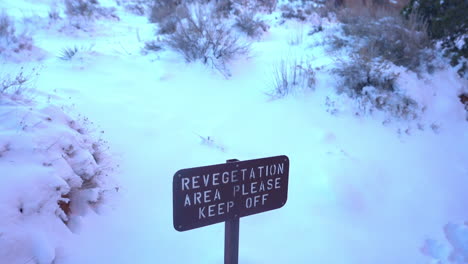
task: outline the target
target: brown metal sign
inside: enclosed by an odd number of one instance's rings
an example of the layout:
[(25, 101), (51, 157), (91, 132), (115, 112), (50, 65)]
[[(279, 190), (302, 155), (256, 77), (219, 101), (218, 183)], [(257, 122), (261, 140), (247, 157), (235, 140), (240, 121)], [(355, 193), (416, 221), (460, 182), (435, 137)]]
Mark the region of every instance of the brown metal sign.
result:
[(173, 220), (174, 228), (179, 231), (184, 231), (250, 215), (280, 208), (286, 203), (287, 199), (289, 168), (289, 160), (286, 155), (266, 158), (235, 162), (180, 170), (175, 173), (173, 181)]

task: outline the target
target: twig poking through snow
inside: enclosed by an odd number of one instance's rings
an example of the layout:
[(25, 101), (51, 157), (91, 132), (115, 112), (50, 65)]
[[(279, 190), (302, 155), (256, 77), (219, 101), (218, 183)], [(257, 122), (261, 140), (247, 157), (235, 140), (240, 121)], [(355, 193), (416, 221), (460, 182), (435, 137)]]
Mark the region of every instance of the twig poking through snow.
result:
[(209, 136), (205, 137), (202, 136), (196, 133), (195, 134), (201, 138), (201, 142), (202, 144), (207, 146), (212, 147), (219, 150), (223, 152), (225, 152), (225, 148), (221, 145), (220, 144), (215, 142), (213, 138)]

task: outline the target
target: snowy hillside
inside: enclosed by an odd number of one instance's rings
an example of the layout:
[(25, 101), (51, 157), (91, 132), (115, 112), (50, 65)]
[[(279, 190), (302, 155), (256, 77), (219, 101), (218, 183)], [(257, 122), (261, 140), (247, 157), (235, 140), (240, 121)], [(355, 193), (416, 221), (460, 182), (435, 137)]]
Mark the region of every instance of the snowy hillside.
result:
[[(0, 2), (0, 87), (0, 264), (165, 263), (223, 263), (224, 224), (217, 224), (185, 232), (174, 231), (172, 220), (172, 181), (174, 173), (180, 169), (222, 163), (229, 159), (245, 160), (286, 154), (290, 161), (288, 203), (281, 209), (241, 218), (239, 263), (266, 263), (392, 264), (397, 263), (468, 263), (468, 104), (464, 105), (463, 94), (468, 95), (468, 82), (430, 42), (418, 27), (390, 15), (367, 22), (373, 15), (336, 9), (320, 2), (235, 1), (229, 8), (220, 4), (176, 6), (164, 17), (164, 8), (151, 9), (150, 1), (92, 1), (19, 0)], [(67, 7), (67, 3), (88, 3), (87, 8)], [(207, 28), (199, 35), (195, 34), (200, 24)], [(196, 52), (187, 52), (186, 46), (192, 43)], [(211, 38), (219, 40), (220, 46), (212, 45)]]

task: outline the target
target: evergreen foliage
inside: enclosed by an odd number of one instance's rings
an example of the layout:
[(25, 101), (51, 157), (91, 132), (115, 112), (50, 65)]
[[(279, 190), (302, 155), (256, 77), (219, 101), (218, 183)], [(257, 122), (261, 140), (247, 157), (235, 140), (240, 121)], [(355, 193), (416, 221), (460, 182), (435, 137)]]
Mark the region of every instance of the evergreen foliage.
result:
[(467, 75), (468, 66), (467, 62), (468, 56), (468, 0), (411, 0), (409, 4), (402, 11), (404, 16), (408, 17), (413, 13), (417, 13), (427, 21), (428, 25), (428, 33), (433, 40), (442, 40), (442, 46), (447, 52), (447, 56), (451, 57), (451, 64), (454, 66), (461, 63), (462, 65), (459, 71), (461, 75)]

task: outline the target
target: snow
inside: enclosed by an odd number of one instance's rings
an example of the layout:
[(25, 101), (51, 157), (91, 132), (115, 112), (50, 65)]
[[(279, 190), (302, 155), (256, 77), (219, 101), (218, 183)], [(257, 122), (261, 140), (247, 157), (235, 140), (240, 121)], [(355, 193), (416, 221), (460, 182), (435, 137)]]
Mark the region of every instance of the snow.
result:
[[(118, 10), (119, 21), (102, 19), (90, 24), (87, 32), (69, 28), (64, 20), (52, 25), (38, 24), (34, 32), (34, 44), (48, 55), (40, 61), (27, 57), (20, 58), (24, 65), (41, 65), (32, 100), (20, 100), (7, 96), (0, 103), (0, 263), (80, 264), (91, 263), (223, 263), (224, 225), (218, 224), (185, 232), (176, 232), (172, 226), (172, 176), (179, 169), (220, 163), (233, 158), (244, 160), (286, 154), (291, 161), (288, 202), (282, 209), (242, 218), (240, 222), (240, 263), (428, 263), (432, 260), (466, 263), (467, 253), (466, 238), (468, 167), (468, 125), (464, 108), (457, 97), (468, 85), (451, 67), (421, 76), (400, 68), (398, 81), (401, 91), (427, 108), (416, 121), (403, 121), (378, 112), (371, 115), (356, 115), (356, 102), (343, 95), (337, 95), (333, 90), (339, 80), (328, 71), (338, 64), (325, 49), (322, 39), (337, 32), (336, 22), (327, 19), (309, 24), (289, 21), (282, 25), (272, 16), (270, 31), (252, 45), (250, 55), (236, 60), (230, 65), (232, 77), (228, 79), (198, 62), (186, 64), (182, 56), (169, 50), (141, 55), (144, 42), (153, 38), (153, 27), (146, 19)], [(281, 59), (307, 58), (316, 67), (316, 84), (314, 90), (298, 91), (283, 99), (272, 100), (266, 95), (272, 88), (272, 70)], [(37, 15), (44, 19), (50, 1), (9, 1), (0, 5), (12, 11), (40, 7)], [(78, 188), (97, 170), (105, 170), (107, 177), (98, 177), (99, 188), (76, 191), (70, 197), (63, 197), (72, 188)], [(101, 164), (95, 161), (93, 144), (104, 138), (109, 148)], [(62, 49), (75, 46), (88, 48), (67, 61), (58, 58)], [(58, 204), (63, 199), (74, 199), (71, 218), (67, 220)], [(88, 203), (99, 200), (98, 193), (115, 191), (101, 205), (90, 210)], [(13, 72), (19, 65), (5, 58), (0, 72)], [(313, 25), (322, 24), (325, 31), (306, 36)], [(292, 46), (287, 43), (299, 33), (304, 35), (302, 42)]]

